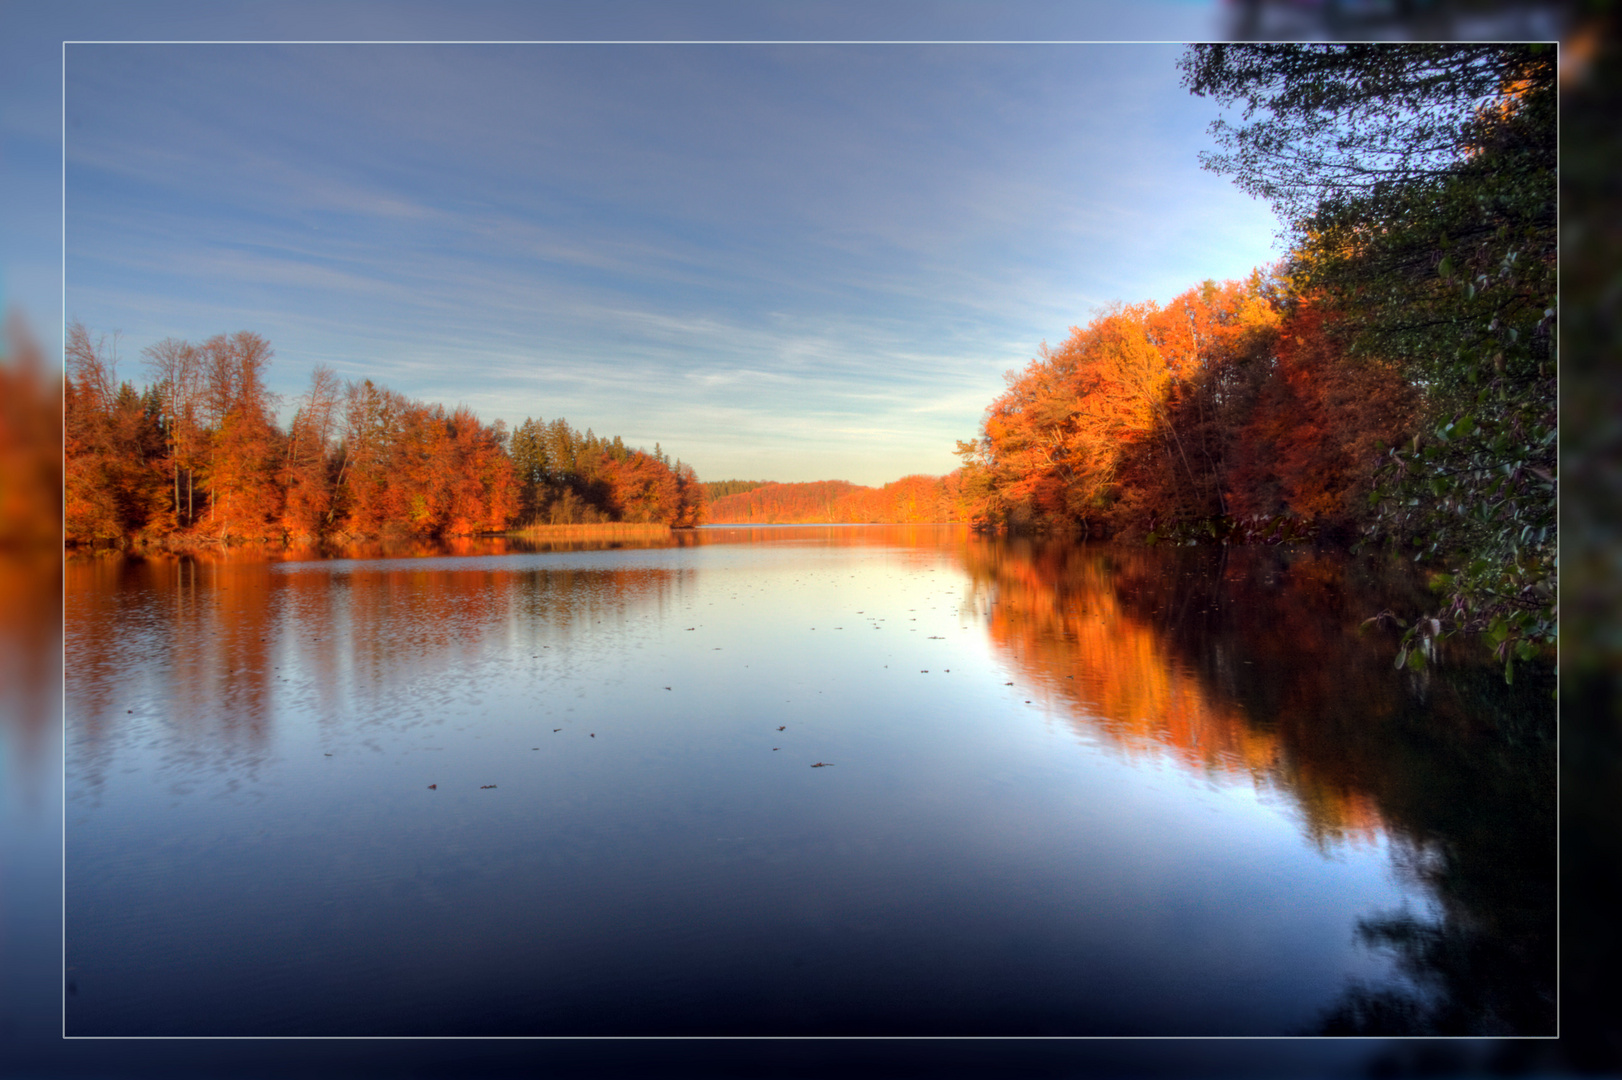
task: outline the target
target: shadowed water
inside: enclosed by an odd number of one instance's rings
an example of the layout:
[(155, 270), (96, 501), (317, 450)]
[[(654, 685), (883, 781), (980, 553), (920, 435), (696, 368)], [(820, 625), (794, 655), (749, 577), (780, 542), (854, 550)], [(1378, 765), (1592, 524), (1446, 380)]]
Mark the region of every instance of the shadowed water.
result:
[(1515, 688), (1457, 656), (1425, 676), (1391, 669), (1392, 641), (1356, 629), (1375, 610), (1423, 598), (1370, 563), (1300, 550), (1164, 551), (988, 539), (951, 527), (708, 529), (661, 546), (537, 551), (509, 541), (323, 558), (85, 559), (68, 564), (66, 596), (66, 1022), (68, 1034), (640, 1034), (1209, 1035), (1411, 1030), (1553, 1034), (1554, 765), (1552, 680), (1523, 677)]

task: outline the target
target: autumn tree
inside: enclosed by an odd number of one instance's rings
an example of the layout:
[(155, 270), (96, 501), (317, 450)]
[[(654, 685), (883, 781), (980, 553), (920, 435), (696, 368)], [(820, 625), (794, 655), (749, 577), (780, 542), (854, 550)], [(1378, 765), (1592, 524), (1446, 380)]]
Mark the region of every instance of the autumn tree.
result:
[(569, 426), (561, 417), (547, 425), (532, 419), (510, 434), (501, 420), (485, 425), (470, 409), (417, 402), (366, 379), (345, 383), (325, 364), (315, 367), (284, 434), (271, 417), (277, 404), (264, 375), (274, 352), (266, 340), (250, 331), (216, 336), (198, 345), (168, 337), (143, 351), (152, 382), (144, 391), (118, 380), (116, 345), (75, 323), (68, 332), (64, 397), (64, 499), (69, 542), (300, 538), (369, 537), (393, 533), (437, 537), (503, 531), (519, 521), (655, 521), (690, 527), (704, 520), (705, 491), (690, 467), (671, 459), (657, 443), (652, 454)]
[(1213, 123), (1220, 148), (1205, 164), (1276, 204), (1294, 248), (1289, 275), (1295, 292), (1335, 305), (1345, 353), (1396, 362), (1421, 394), (1421, 432), (1408, 446), (1393, 447), (1374, 499), (1381, 512), (1371, 534), (1417, 548), (1421, 556), (1449, 565), (1444, 610), (1409, 627), (1404, 654), (1422, 665), (1432, 636), (1457, 630), (1485, 631), (1507, 669), (1556, 635), (1556, 214), (1557, 105), (1555, 52), (1543, 45), (1233, 45), (1195, 45), (1181, 61), (1190, 91), (1245, 108), (1241, 124)]
[(1243, 425), (1235, 434), (1229, 501), (1235, 514), (1265, 517), (1290, 514), (1347, 534), (1365, 516), (1382, 448), (1411, 436), (1419, 397), (1394, 364), (1370, 358), (1344, 356), (1338, 339), (1324, 327), (1331, 317), (1320, 307), (1300, 302), (1288, 313), (1277, 337), (1276, 366), (1260, 389)]
[(337, 428), (342, 386), (336, 372), (327, 365), (319, 364), (312, 370), (310, 387), (300, 400), (288, 433), (283, 478), (285, 497), (282, 525), (290, 535), (318, 538), (331, 517), (335, 494), (330, 447)]
[(1140, 444), (1123, 465), (1123, 488), (1116, 516), (1116, 525), (1132, 528), (1168, 521), (1193, 522), (1237, 513), (1228, 497), (1236, 435), (1245, 423), (1261, 385), (1273, 375), (1279, 318), (1275, 282), (1258, 271), (1245, 281), (1207, 282), (1145, 312), (1145, 333), (1166, 364), (1170, 377), (1156, 413), (1155, 437)]
[(638, 451), (619, 459), (610, 459), (604, 469), (609, 492), (609, 505), (617, 520), (636, 523), (663, 522), (675, 517), (679, 493), (676, 477), (666, 466), (651, 456)]
[(447, 413), (438, 405), (423, 416), (428, 428), (430, 452), (426, 464), (426, 499), (431, 510), (428, 531), (435, 535), (468, 535), (483, 531), (505, 530), (518, 509), (517, 480), (497, 426), (483, 424), (472, 411), (464, 406)]
[(401, 395), (377, 385), (370, 378), (346, 382), (340, 407), (338, 461), (333, 506), (328, 517), (338, 532), (353, 535), (376, 535), (390, 518), (387, 497), (389, 483), (390, 447), (398, 431), (407, 402)]
[(1117, 306), (1099, 315), (1086, 328), (1076, 328), (1056, 350), (1043, 345), (1037, 357), (1021, 372), (1008, 373), (1008, 390), (990, 405), (977, 443), (959, 445), (969, 476), (982, 480), (995, 493), (991, 512), (1013, 523), (1105, 529), (1119, 495), (1119, 470), (1130, 448), (1155, 439), (1160, 443), (1167, 468), (1193, 473), (1186, 449), (1167, 427), (1167, 398), (1174, 374), (1146, 330), (1153, 305)]
[(277, 482), (281, 436), (270, 415), (276, 399), (264, 383), (264, 371), (274, 354), (268, 341), (253, 332), (242, 331), (232, 335), (217, 335), (201, 345), (201, 411), (210, 433), (205, 479), (209, 496), (208, 533), (218, 538), (270, 536), (281, 513), (281, 490)]
[(65, 356), (68, 376), (64, 386), (64, 508), (66, 537), (72, 541), (129, 543), (166, 509), (166, 486), (161, 465), (163, 437), (157, 403), (150, 395), (144, 398), (130, 383), (117, 381), (117, 339), (93, 338), (82, 324), (75, 322), (68, 329)]
[(677, 483), (677, 503), (675, 517), (669, 522), (675, 528), (695, 528), (707, 522), (709, 496), (706, 488), (699, 480), (693, 467), (677, 460), (672, 467)]
[(719, 522), (793, 524), (943, 522), (968, 519), (960, 515), (956, 473), (941, 478), (922, 475), (907, 476), (877, 488), (855, 485), (845, 481), (752, 484), (741, 491), (715, 498), (702, 512)]
[(170, 337), (149, 346), (143, 351), (160, 403), (172, 489), (173, 526), (177, 531), (189, 525), (195, 520), (195, 475), (204, 443), (198, 417), (198, 402), (200, 391), (201, 359), (198, 350), (186, 341)]

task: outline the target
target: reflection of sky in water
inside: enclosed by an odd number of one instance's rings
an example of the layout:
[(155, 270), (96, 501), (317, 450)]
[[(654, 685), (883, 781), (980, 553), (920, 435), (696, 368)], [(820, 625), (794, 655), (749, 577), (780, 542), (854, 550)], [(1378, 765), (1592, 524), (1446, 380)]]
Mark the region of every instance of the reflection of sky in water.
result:
[[(1426, 901), (1392, 872), (1388, 841), (1370, 816), (1357, 844), (1320, 842), (1289, 785), (1300, 771), (1256, 769), (1242, 756), (1218, 768), (1155, 725), (1143, 740), (1112, 727), (1106, 684), (1066, 697), (1068, 674), (1029, 656), (1033, 642), (1004, 627), (965, 563), (963, 534), (934, 546), (899, 548), (818, 541), (472, 558), (70, 569), (68, 719), (68, 950), (76, 981), (69, 1031), (565, 1031), (1276, 1032), (1306, 1028), (1352, 977), (1381, 980), (1385, 964), (1353, 941), (1356, 917)], [(1209, 740), (1242, 721), (1233, 705), (1200, 697), (1191, 675), (1165, 675), (1175, 704)]]

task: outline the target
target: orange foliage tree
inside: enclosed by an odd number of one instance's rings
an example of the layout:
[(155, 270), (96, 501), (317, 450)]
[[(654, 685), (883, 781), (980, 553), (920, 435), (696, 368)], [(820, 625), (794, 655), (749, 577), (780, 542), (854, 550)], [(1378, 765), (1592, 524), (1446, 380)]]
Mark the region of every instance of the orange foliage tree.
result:
[(1296, 305), (1285, 320), (1278, 343), (1276, 368), (1260, 391), (1245, 426), (1238, 432), (1234, 467), (1230, 476), (1234, 513), (1267, 516), (1288, 513), (1334, 526), (1351, 525), (1364, 511), (1380, 450), (1410, 434), (1417, 415), (1417, 395), (1391, 363), (1344, 356), (1336, 337), (1325, 331), (1328, 317), (1320, 307), (1308, 303)]
[(154, 380), (152, 387), (158, 397), (172, 483), (173, 528), (179, 530), (195, 521), (196, 487), (195, 480), (205, 442), (198, 415), (201, 386), (201, 354), (197, 348), (182, 340), (166, 338), (142, 351)]
[(341, 435), (333, 501), (340, 534), (366, 536), (382, 533), (414, 533), (432, 536), (457, 535), (505, 529), (518, 513), (518, 479), (505, 449), (503, 428), (483, 424), (465, 406), (448, 413), (442, 406), (421, 404), (365, 380), (347, 386), (342, 403)]
[(341, 388), (336, 373), (323, 363), (313, 370), (310, 386), (292, 420), (288, 435), (283, 480), (286, 492), (282, 525), (291, 537), (312, 538), (320, 536), (332, 510), (335, 493), (332, 472), (332, 441), (338, 417)]
[(859, 486), (846, 481), (824, 481), (797, 483), (765, 483), (714, 500), (709, 507), (710, 517), (717, 522), (778, 524), (863, 523), (924, 523), (966, 520), (960, 504), (961, 477), (955, 472), (942, 477), (911, 475), (877, 488)]
[(67, 378), (64, 387), (64, 520), (66, 536), (71, 540), (127, 542), (155, 520), (166, 509), (164, 476), (156, 461), (161, 455), (162, 436), (153, 398), (139, 395), (129, 383), (116, 382), (116, 345), (103, 338), (93, 341), (81, 323), (70, 325), (66, 343)]
[(202, 412), (211, 429), (204, 478), (209, 495), (209, 515), (200, 525), (206, 536), (260, 538), (272, 535), (281, 513), (282, 491), (277, 479), (282, 437), (269, 414), (276, 401), (264, 383), (264, 371), (273, 355), (269, 343), (257, 334), (245, 331), (211, 338), (201, 346), (203, 387)]
[[(959, 445), (969, 468), (985, 473), (994, 496), (985, 512), (1019, 524), (1077, 523), (1086, 529), (1106, 518), (1115, 498), (1119, 470), (1130, 449), (1152, 438), (1164, 420), (1173, 371), (1148, 335), (1147, 319), (1154, 311), (1152, 304), (1110, 309), (1084, 328), (1076, 328), (1056, 350), (1042, 346), (1038, 356), (1021, 373), (1008, 373), (1008, 390), (989, 407), (979, 443)], [(1168, 467), (1186, 467), (1186, 453), (1167, 442)]]
[(144, 350), (152, 382), (144, 394), (116, 378), (116, 347), (76, 324), (69, 329), (64, 404), (63, 494), (68, 543), (349, 539), (406, 534), (437, 538), (506, 530), (523, 517), (535, 521), (537, 484), (547, 492), (554, 520), (631, 520), (694, 526), (703, 520), (706, 496), (692, 468), (665, 456), (657, 446), (652, 454), (569, 428), (561, 419), (546, 427), (531, 421), (511, 436), (501, 422), (486, 426), (470, 409), (417, 402), (367, 380), (342, 384), (331, 368), (317, 365), (284, 433), (271, 417), (277, 403), (264, 378), (273, 350), (261, 336), (247, 332), (216, 336), (199, 345), (168, 337)]
[(1144, 445), (1144, 450), (1159, 449), (1158, 461), (1142, 452), (1128, 469), (1132, 480), (1125, 487), (1119, 518), (1131, 521), (1152, 517), (1189, 520), (1232, 513), (1225, 492), (1233, 432), (1239, 427), (1269, 369), (1279, 316), (1268, 283), (1257, 273), (1246, 281), (1208, 282), (1147, 313), (1145, 331), (1166, 362), (1171, 378), (1157, 416), (1156, 437)]
[(1041, 527), (1074, 527), (1104, 533), (1145, 533), (1224, 521), (1231, 534), (1235, 519), (1295, 519), (1305, 527), (1343, 528), (1355, 521), (1370, 488), (1378, 448), (1406, 436), (1416, 397), (1394, 366), (1369, 359), (1348, 359), (1332, 343), (1319, 308), (1310, 301), (1283, 301), (1269, 280), (1255, 273), (1247, 281), (1207, 282), (1166, 304), (1116, 305), (1008, 378), (1008, 389), (987, 410), (979, 440), (958, 444), (965, 463), (959, 499), (975, 519)]

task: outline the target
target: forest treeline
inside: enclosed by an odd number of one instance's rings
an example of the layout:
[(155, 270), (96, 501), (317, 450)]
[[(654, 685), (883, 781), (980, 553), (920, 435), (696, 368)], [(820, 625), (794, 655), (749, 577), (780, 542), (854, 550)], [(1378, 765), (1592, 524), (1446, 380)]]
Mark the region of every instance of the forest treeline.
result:
[(325, 365), (316, 367), (285, 431), (277, 425), (264, 374), (274, 353), (266, 339), (250, 332), (216, 336), (198, 344), (168, 337), (143, 351), (151, 381), (141, 388), (117, 377), (116, 345), (74, 323), (67, 332), (64, 395), (64, 524), (67, 543), (154, 544), (257, 539), (350, 539), (391, 535), (452, 536), (505, 530), (531, 524), (657, 522), (679, 528), (702, 521), (705, 495), (691, 467), (670, 460), (657, 445), (652, 453), (572, 428), (565, 420), (528, 419), (511, 432), (502, 423), (484, 424), (471, 410), (415, 401), (368, 380), (342, 381)]
[(959, 471), (940, 477), (911, 475), (876, 488), (840, 481), (750, 484), (743, 490), (713, 498), (708, 507), (709, 520), (719, 523), (795, 524), (836, 523), (840, 524), (946, 522), (966, 520), (959, 490)]
[(1147, 537), (1250, 528), (1255, 540), (1312, 530), (1350, 535), (1366, 514), (1380, 450), (1410, 436), (1419, 415), (1419, 395), (1394, 364), (1379, 358), (1350, 358), (1334, 333), (1335, 314), (1314, 298), (1289, 298), (1277, 282), (1258, 273), (1245, 282), (1205, 283), (1162, 306), (1150, 302), (1112, 307), (1008, 377), (1009, 389), (988, 408), (979, 440), (958, 443), (965, 463), (958, 481), (967, 517), (1019, 526), (1072, 528), (1090, 535)]
[(748, 491), (763, 486), (772, 481), (734, 480), (708, 481), (703, 483), (707, 500), (713, 502), (722, 497)]

